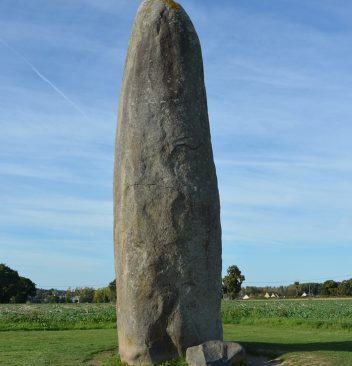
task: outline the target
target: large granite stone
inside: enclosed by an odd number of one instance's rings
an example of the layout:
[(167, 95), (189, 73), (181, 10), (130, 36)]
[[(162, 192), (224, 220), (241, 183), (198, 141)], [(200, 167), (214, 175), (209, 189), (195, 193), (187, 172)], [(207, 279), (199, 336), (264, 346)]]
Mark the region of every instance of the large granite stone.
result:
[(181, 6), (170, 0), (144, 0), (138, 11), (128, 50), (119, 108), (114, 180), (114, 231), (117, 285), (117, 306), (119, 349), (121, 359), (130, 364), (154, 364), (184, 354), (187, 348), (211, 339), (222, 339), (222, 328), (220, 318), (221, 280), (221, 234), (219, 197), (210, 136), (201, 51), (199, 41), (191, 21)]

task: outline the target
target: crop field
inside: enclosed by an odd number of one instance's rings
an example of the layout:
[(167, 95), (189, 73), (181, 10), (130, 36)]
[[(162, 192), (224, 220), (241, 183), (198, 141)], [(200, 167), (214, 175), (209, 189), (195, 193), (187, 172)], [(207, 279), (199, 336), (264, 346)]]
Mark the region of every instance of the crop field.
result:
[[(250, 353), (278, 357), (284, 366), (297, 366), (301, 365), (314, 366), (352, 366), (352, 300), (272, 300), (270, 301), (226, 301), (221, 305), (225, 339), (241, 342)], [(116, 355), (116, 323), (115, 306), (111, 304), (35, 304), (31, 305), (0, 305), (0, 365), (13, 366), (36, 365), (78, 365), (115, 366), (119, 365)]]
[[(324, 328), (352, 330), (352, 300), (271, 300), (267, 301), (223, 301), (222, 306), (222, 320), (224, 324), (268, 324), (288, 326), (298, 326), (314, 328)], [(111, 304), (33, 304), (29, 305), (0, 305), (0, 331), (11, 330), (33, 330), (112, 329), (116, 327), (116, 318), (115, 305)]]
[(115, 306), (111, 304), (47, 304), (11, 305), (0, 305), (0, 331), (17, 330), (66, 330), (75, 329), (79, 330), (88, 329), (111, 329), (116, 327), (116, 317)]
[(292, 326), (300, 326), (314, 328), (345, 329), (352, 330), (352, 300), (348, 299), (344, 300), (336, 300), (296, 300), (238, 301), (225, 301), (222, 305), (222, 317), (223, 323), (238, 324), (266, 324)]

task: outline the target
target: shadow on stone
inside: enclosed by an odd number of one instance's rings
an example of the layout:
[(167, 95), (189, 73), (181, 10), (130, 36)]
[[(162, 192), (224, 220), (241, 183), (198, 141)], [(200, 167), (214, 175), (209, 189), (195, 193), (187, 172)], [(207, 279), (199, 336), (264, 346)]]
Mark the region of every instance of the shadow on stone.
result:
[(186, 354), (186, 360), (189, 366), (246, 366), (246, 361), (245, 352), (243, 348), (240, 344), (232, 342), (225, 342), (218, 340), (211, 341), (205, 342), (197, 346), (191, 347), (187, 349)]

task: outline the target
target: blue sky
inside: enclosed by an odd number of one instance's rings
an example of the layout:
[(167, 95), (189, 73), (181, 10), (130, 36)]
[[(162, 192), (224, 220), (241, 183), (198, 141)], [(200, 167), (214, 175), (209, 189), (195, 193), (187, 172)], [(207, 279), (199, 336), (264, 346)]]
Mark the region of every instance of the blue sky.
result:
[[(186, 0), (181, 2), (193, 20), (202, 44), (212, 137), (221, 197), (223, 237), (223, 270), (236, 263), (247, 278), (247, 285), (283, 284), (296, 281), (352, 278), (352, 237), (352, 48), (352, 3), (347, 0)], [(1, 0), (0, 8), (0, 260), (32, 279), (40, 287), (104, 286), (113, 279), (112, 208), (112, 176), (117, 106), (128, 40), (139, 0)]]

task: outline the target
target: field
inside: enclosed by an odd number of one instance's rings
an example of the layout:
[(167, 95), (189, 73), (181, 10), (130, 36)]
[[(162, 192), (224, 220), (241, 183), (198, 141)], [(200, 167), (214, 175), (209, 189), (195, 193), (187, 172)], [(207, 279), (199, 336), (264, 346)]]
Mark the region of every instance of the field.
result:
[(227, 301), (222, 303), (222, 315), (223, 323), (255, 325), (283, 325), (288, 327), (297, 326), (308, 328), (343, 329), (348, 330), (352, 330), (352, 301), (349, 299), (341, 299), (337, 300), (331, 299), (326, 300), (282, 300), (260, 301)]
[[(224, 302), (222, 308), (225, 339), (241, 342), (250, 353), (265, 355), (271, 358), (279, 357), (284, 366), (314, 365), (325, 366), (352, 366), (352, 300), (326, 300), (279, 301), (270, 301)], [(69, 304), (67, 305), (0, 305), (0, 365), (12, 366), (31, 365), (90, 365), (113, 366), (117, 364), (116, 353), (115, 309), (113, 305)]]
[(0, 305), (0, 331), (19, 330), (70, 330), (75, 329), (79, 330), (92, 329), (104, 329), (108, 328), (112, 329), (116, 327), (116, 319), (115, 306), (111, 304), (43, 304), (21, 305), (14, 305)]

